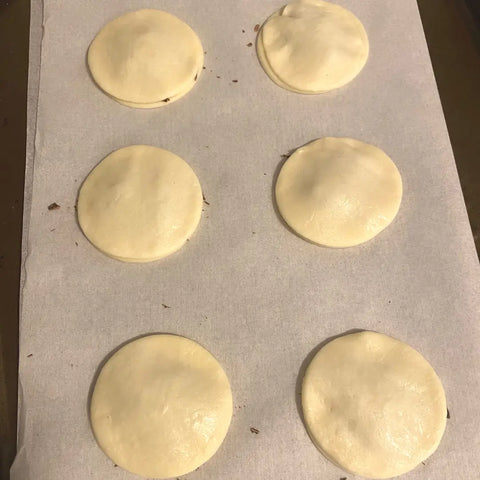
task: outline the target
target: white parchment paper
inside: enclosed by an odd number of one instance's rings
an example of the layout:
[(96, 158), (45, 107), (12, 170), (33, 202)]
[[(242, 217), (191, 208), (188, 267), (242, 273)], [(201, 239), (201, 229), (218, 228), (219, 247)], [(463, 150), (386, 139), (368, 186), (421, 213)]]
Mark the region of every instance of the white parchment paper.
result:
[[(33, 0), (28, 151), (21, 330), (19, 454), (12, 470), (12, 480), (131, 479), (136, 477), (114, 466), (95, 444), (87, 413), (89, 391), (98, 366), (118, 344), (150, 331), (178, 333), (200, 342), (218, 358), (228, 373), (234, 394), (235, 414), (228, 436), (215, 458), (187, 477), (193, 479), (327, 479), (352, 478), (323, 458), (309, 439), (298, 412), (298, 386), (304, 362), (322, 341), (354, 328), (378, 330), (407, 342), (424, 354), (444, 381), (451, 417), (438, 452), (404, 479), (477, 479), (480, 444), (480, 388), (479, 267), (415, 0), (337, 0), (358, 15), (368, 31), (372, 51), (366, 68), (353, 83), (337, 91), (319, 96), (303, 96), (280, 89), (262, 71), (250, 42), (255, 42), (254, 27), (283, 4), (281, 0), (204, 1), (196, 0), (43, 0)], [(84, 238), (76, 222), (74, 205), (81, 181), (102, 158), (119, 147), (141, 143), (164, 147), (185, 159), (197, 173), (208, 201), (197, 233), (180, 252), (151, 264), (124, 264), (102, 255)], [(379, 146), (395, 161), (403, 177), (405, 196), (398, 218), (384, 233), (361, 247), (339, 250), (322, 248), (303, 241), (285, 228), (272, 207), (272, 185), (284, 153), (322, 136), (350, 136)], [(196, 30), (206, 50), (206, 67), (193, 91), (181, 100), (156, 110), (134, 110), (117, 104), (97, 89), (88, 74), (85, 59), (89, 43), (105, 23), (125, 12), (144, 7), (164, 9), (180, 17)], [(62, 208), (48, 211), (46, 207), (54, 201)]]

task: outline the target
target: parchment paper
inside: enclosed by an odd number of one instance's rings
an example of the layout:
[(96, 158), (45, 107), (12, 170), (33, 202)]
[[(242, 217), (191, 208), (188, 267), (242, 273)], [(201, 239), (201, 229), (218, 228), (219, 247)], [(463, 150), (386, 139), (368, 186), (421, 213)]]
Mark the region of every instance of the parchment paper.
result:
[[(115, 467), (97, 446), (90, 429), (87, 411), (89, 392), (99, 364), (114, 348), (131, 338), (151, 332), (170, 332), (188, 336), (208, 348), (226, 368), (234, 392), (235, 415), (226, 441), (212, 460), (187, 477), (193, 479), (331, 479), (352, 478), (326, 460), (309, 440), (298, 411), (298, 387), (305, 361), (316, 347), (330, 337), (355, 328), (378, 330), (407, 342), (429, 358), (445, 385), (451, 417), (438, 452), (404, 479), (478, 479), (480, 374), (479, 267), (415, 0), (337, 0), (358, 15), (368, 31), (372, 51), (367, 66), (354, 83), (333, 93), (306, 97), (280, 89), (265, 76), (249, 43), (255, 41), (254, 27), (282, 5), (282, 0), (243, 1), (146, 0), (45, 0), (43, 12), (39, 0), (32, 1), (30, 116), (21, 330), (19, 455), (12, 469), (12, 480), (131, 479), (136, 477)], [(74, 206), (81, 181), (102, 158), (119, 147), (141, 143), (167, 148), (185, 159), (197, 173), (208, 201), (197, 233), (181, 251), (161, 261), (148, 264), (125, 264), (105, 257), (89, 244), (77, 226)], [(339, 250), (322, 248), (303, 241), (285, 228), (272, 207), (272, 185), (284, 153), (322, 136), (350, 136), (380, 146), (395, 161), (403, 176), (405, 195), (398, 218), (384, 233), (361, 247)], [(207, 65), (194, 90), (183, 99), (156, 110), (134, 110), (119, 105), (97, 89), (88, 74), (85, 58), (89, 43), (104, 24), (124, 12), (146, 7), (168, 10), (191, 25), (203, 41)], [(48, 211), (46, 207), (54, 201), (62, 208)], [(41, 41), (40, 83), (37, 76)]]

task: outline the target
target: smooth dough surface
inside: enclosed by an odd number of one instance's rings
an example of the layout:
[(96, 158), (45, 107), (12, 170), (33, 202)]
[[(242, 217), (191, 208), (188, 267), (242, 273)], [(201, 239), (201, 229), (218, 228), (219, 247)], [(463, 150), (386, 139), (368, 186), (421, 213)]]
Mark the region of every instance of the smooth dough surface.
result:
[(97, 35), (90, 46), (88, 53), (88, 64), (93, 77), (100, 88), (116, 100), (125, 105), (137, 108), (153, 108), (165, 105), (182, 97), (192, 89), (202, 70), (204, 55), (202, 45), (197, 35), (189, 26), (173, 15), (163, 11), (151, 9), (145, 9), (125, 14), (107, 24)]
[(194, 172), (184, 160), (170, 152), (156, 147), (141, 145), (134, 145), (117, 150), (106, 157), (87, 177), (80, 190), (77, 207), (79, 224), (90, 242), (104, 253), (119, 260), (135, 262), (146, 262), (163, 258), (178, 250), (194, 232), (200, 220), (203, 199), (200, 184)]
[(283, 165), (277, 180), (275, 190), (277, 206), (286, 223), (300, 236), (316, 244), (332, 247), (348, 247), (360, 244), (373, 238), (389, 225), (398, 213), (402, 196), (402, 180), (399, 172), (392, 160), (379, 148), (354, 139), (327, 137), (312, 142), (296, 150)]
[(96, 439), (102, 449), (114, 463), (131, 472), (150, 478), (167, 478), (180, 476), (194, 470), (212, 457), (223, 442), (228, 430), (232, 415), (232, 396), (228, 378), (218, 361), (205, 349), (195, 342), (184, 337), (163, 334), (148, 336), (135, 340), (118, 350), (104, 365), (95, 384), (90, 406), (91, 422)]
[(337, 5), (320, 0), (300, 0), (287, 5), (271, 16), (263, 25), (257, 37), (257, 55), (262, 66), (271, 79), (279, 86), (298, 93), (313, 94), (325, 92), (341, 87), (355, 78), (365, 66), (369, 52), (368, 36), (362, 24), (353, 13)]
[(371, 478), (390, 478), (410, 471), (427, 458), (437, 449), (445, 430), (447, 409), (445, 395), (441, 382), (431, 366), (422, 355), (405, 343), (376, 332), (361, 332), (340, 337), (330, 342), (318, 352), (308, 367), (304, 376), (302, 392), (302, 405), (306, 425), (313, 442), (330, 460), (351, 473)]

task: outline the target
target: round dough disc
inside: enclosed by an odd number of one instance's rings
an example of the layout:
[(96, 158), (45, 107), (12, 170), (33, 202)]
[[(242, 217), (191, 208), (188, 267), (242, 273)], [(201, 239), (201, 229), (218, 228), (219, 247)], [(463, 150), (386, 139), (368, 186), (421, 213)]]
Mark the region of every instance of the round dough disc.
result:
[(413, 469), (432, 454), (437, 449), (445, 429), (447, 409), (444, 390), (438, 376), (422, 355), (405, 343), (375, 332), (361, 332), (340, 337), (330, 342), (318, 352), (308, 367), (304, 376), (302, 392), (302, 405), (306, 426), (315, 445), (332, 461), (347, 471), (365, 477), (383, 479), (403, 474)]
[(172, 102), (186, 94), (193, 86), (202, 69), (204, 57), (203, 48), (197, 35), (189, 26), (173, 15), (163, 11), (151, 9), (144, 9), (125, 14), (108, 23), (97, 35), (90, 46), (88, 53), (88, 65), (93, 77), (100, 88), (122, 104), (138, 108), (153, 108), (167, 104), (166, 99)]
[(390, 224), (398, 213), (402, 196), (402, 182), (400, 173), (392, 161), (381, 149), (354, 139), (326, 137), (312, 142), (296, 150), (283, 165), (276, 183), (276, 200), (280, 213), (288, 225), (300, 236), (316, 244), (332, 247), (349, 247), (363, 243), (374, 237)]
[(106, 157), (87, 177), (80, 190), (77, 207), (79, 224), (90, 242), (104, 253), (119, 260), (145, 262), (160, 259), (178, 250), (194, 232), (200, 220), (203, 199), (200, 184), (194, 172), (186, 162), (172, 153), (156, 147), (141, 145), (134, 145), (117, 150)]
[(343, 86), (355, 78), (365, 66), (369, 52), (369, 44), (367, 34), (362, 24), (353, 13), (337, 5), (320, 0), (300, 0), (287, 5), (271, 16), (263, 25), (257, 38), (257, 52), (259, 60), (266, 73), (277, 85), (298, 93), (313, 94), (326, 92)]
[(102, 368), (95, 385), (90, 406), (91, 423), (97, 442), (109, 458), (116, 464), (133, 473), (151, 478), (167, 478), (180, 476), (194, 470), (212, 457), (221, 445), (227, 433), (232, 415), (232, 394), (227, 376), (218, 361), (205, 349), (195, 342), (183, 337), (162, 334), (144, 337), (127, 344), (115, 353)]

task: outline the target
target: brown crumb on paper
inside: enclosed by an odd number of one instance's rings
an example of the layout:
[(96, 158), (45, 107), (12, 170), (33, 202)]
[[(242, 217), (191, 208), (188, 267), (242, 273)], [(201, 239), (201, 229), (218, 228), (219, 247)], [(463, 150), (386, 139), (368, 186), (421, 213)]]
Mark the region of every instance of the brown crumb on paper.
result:
[(283, 154), (282, 153), (281, 158), (285, 160), (288, 159), (290, 155), (288, 154)]
[(448, 407), (447, 410), (447, 414), (446, 418), (449, 419), (450, 419), (450, 413)]
[(115, 469), (117, 467), (119, 466), (116, 464), (113, 465)]
[(231, 81), (234, 83), (238, 83), (238, 81), (239, 80), (235, 79)]
[(29, 358), (33, 357), (33, 354), (29, 354), (28, 353), (27, 358)]
[(78, 242), (75, 241), (75, 244), (78, 248)]
[(170, 100), (170, 98), (168, 97), (166, 98), (163, 100), (161, 100), (165, 103), (168, 103)]
[(250, 47), (252, 47), (253, 43), (251, 42), (250, 42), (245, 46)]
[(347, 480), (347, 477), (342, 477), (338, 480)]
[(167, 305), (163, 303), (162, 304), (163, 308), (168, 309), (172, 307)]
[(256, 24), (254, 28), (254, 31), (255, 33), (259, 31), (260, 27), (260, 24)]
[(194, 81), (197, 81), (198, 77), (198, 73), (197, 73), (194, 78)]
[(245, 31), (246, 30), (242, 29), (242, 33), (245, 33)]
[(250, 427), (250, 432), (257, 435), (258, 434), (260, 433), (259, 430), (254, 427)]
[(55, 202), (52, 203), (47, 207), (49, 211), (53, 210), (57, 210), (61, 208), (60, 205)]
[(202, 193), (203, 202), (207, 205), (209, 206), (210, 204), (206, 199), (205, 195), (203, 194)]

